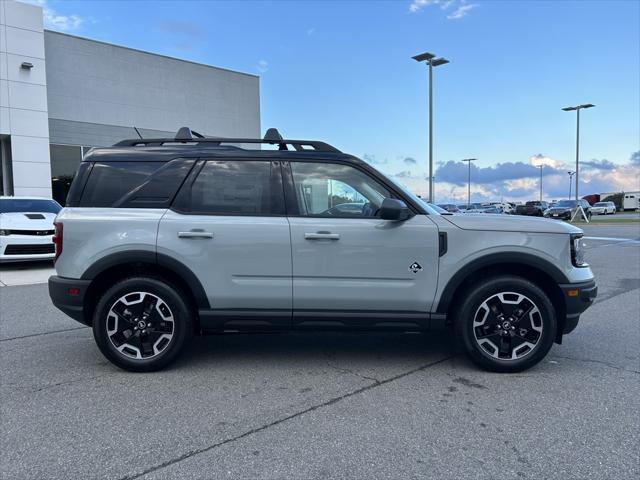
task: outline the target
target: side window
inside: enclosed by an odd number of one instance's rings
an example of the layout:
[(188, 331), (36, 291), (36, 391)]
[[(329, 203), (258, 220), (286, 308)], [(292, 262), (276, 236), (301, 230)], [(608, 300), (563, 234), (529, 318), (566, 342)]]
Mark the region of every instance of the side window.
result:
[(279, 215), (284, 213), (284, 200), (281, 184), (274, 179), (280, 179), (279, 165), (273, 165), (268, 161), (207, 161), (193, 182), (189, 185), (185, 184), (175, 201), (174, 206), (177, 210), (187, 213), (207, 215), (245, 215), (250, 216)]
[(144, 183), (151, 174), (163, 166), (165, 162), (95, 162), (85, 186), (80, 203), (81, 207), (111, 207), (117, 201), (134, 189)]
[(375, 180), (352, 166), (331, 163), (291, 162), (291, 166), (299, 213), (303, 216), (332, 217), (367, 218), (375, 218), (384, 198), (392, 196), (389, 191)]

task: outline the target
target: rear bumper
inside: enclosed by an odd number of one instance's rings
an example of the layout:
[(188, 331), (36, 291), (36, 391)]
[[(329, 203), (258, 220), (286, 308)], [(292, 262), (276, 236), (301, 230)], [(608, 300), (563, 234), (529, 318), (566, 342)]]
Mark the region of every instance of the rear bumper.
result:
[(48, 281), (49, 294), (53, 304), (59, 309), (70, 317), (79, 322), (86, 325), (90, 325), (90, 322), (85, 318), (84, 303), (84, 299), (91, 280), (70, 279), (57, 276), (51, 276)]
[(574, 330), (578, 323), (581, 314), (592, 305), (597, 295), (598, 288), (594, 279), (588, 282), (560, 285), (565, 300), (566, 316), (562, 333), (567, 334)]

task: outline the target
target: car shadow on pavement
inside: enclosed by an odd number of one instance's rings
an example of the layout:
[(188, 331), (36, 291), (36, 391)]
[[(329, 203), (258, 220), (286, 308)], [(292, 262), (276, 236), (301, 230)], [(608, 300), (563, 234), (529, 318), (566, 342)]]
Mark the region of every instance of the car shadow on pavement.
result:
[(325, 362), (329, 359), (344, 362), (366, 363), (373, 367), (379, 364), (402, 364), (429, 361), (435, 359), (455, 356), (457, 351), (452, 332), (445, 331), (422, 334), (382, 333), (344, 333), (328, 332), (212, 335), (193, 338), (173, 368), (180, 369), (191, 366), (234, 362), (247, 363), (268, 363), (277, 364), (288, 362), (308, 365), (317, 362)]

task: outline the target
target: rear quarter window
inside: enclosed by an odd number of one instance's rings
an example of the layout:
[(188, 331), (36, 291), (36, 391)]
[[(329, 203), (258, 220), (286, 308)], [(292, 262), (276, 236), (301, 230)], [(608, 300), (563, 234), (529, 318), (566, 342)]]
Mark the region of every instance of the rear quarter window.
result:
[(169, 162), (98, 162), (94, 163), (83, 190), (79, 206), (84, 207), (161, 208), (168, 208), (173, 198), (192, 167), (194, 159), (176, 159)]

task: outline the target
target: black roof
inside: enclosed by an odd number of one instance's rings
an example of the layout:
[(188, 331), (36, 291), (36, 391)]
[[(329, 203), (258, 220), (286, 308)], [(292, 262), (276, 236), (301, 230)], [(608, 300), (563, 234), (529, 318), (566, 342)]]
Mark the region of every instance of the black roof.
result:
[[(191, 158), (196, 157), (250, 159), (260, 158), (265, 159), (286, 159), (345, 160), (359, 163), (363, 161), (344, 153), (327, 143), (313, 140), (294, 140), (284, 139), (275, 128), (268, 129), (264, 139), (205, 137), (183, 126), (173, 138), (130, 139), (121, 141), (110, 147), (93, 148), (85, 156), (83, 161), (109, 161), (113, 162), (122, 161), (166, 161), (176, 158)], [(243, 148), (241, 144), (263, 144), (278, 145), (279, 150), (266, 150)]]

